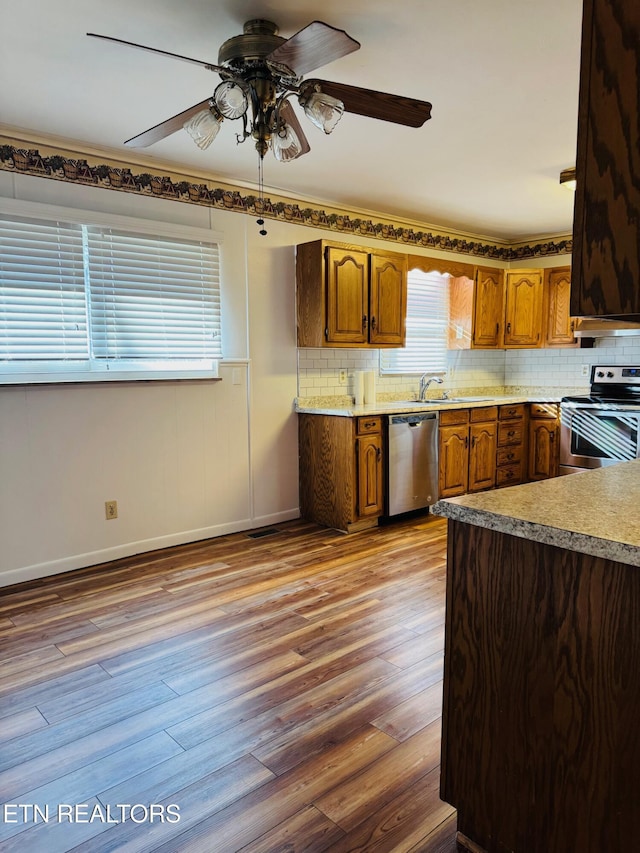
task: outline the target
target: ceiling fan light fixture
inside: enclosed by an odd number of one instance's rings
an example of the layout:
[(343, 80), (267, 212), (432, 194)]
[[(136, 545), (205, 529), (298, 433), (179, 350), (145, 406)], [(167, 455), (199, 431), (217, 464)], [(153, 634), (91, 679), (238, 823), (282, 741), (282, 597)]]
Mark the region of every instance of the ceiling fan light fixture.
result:
[(309, 95), (301, 93), (300, 101), (306, 115), (312, 123), (326, 134), (330, 134), (338, 123), (344, 112), (344, 105), (342, 101), (318, 90), (314, 90)]
[(212, 143), (216, 137), (221, 127), (222, 117), (215, 114), (210, 107), (198, 112), (182, 125), (189, 134), (201, 150), (207, 149)]
[(575, 167), (573, 167), (562, 170), (560, 174), (559, 181), (560, 185), (572, 191), (576, 191), (576, 171)]
[(280, 162), (289, 162), (300, 156), (303, 152), (303, 146), (297, 134), (290, 125), (283, 122), (280, 126), (279, 130), (272, 135), (271, 142), (271, 146), (273, 154), (276, 160)]
[(238, 119), (246, 113), (248, 106), (248, 101), (246, 92), (240, 85), (232, 81), (224, 81), (217, 86), (214, 92), (213, 98), (217, 108), (223, 117), (230, 119)]

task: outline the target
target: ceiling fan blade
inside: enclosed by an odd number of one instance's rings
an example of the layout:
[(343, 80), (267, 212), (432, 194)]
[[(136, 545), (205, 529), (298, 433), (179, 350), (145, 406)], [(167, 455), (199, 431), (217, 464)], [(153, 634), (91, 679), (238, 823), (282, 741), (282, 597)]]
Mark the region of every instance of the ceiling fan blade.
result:
[(279, 115), (291, 128), (297, 136), (301, 145), (301, 150), (295, 159), (297, 159), (310, 151), (310, 146), (301, 126), (291, 103), (287, 100), (284, 101), (279, 110)]
[(124, 144), (133, 148), (146, 147), (163, 139), (182, 128), (185, 122), (201, 111), (210, 107), (210, 99), (207, 99), (141, 133), (127, 140)]
[(431, 116), (431, 103), (410, 98), (323, 80), (306, 80), (304, 86), (318, 85), (321, 91), (338, 99), (343, 102), (345, 111), (368, 117), (412, 127), (421, 127)]
[(350, 37), (344, 30), (340, 30), (320, 21), (314, 21), (295, 34), (268, 55), (265, 60), (287, 67), (299, 77), (319, 67), (329, 63), (360, 48), (360, 43)]
[(132, 47), (146, 51), (174, 58), (204, 67), (206, 69), (217, 72), (227, 71), (220, 66), (203, 61), (162, 50), (142, 45), (116, 38), (108, 36), (92, 33), (87, 33), (88, 36)]

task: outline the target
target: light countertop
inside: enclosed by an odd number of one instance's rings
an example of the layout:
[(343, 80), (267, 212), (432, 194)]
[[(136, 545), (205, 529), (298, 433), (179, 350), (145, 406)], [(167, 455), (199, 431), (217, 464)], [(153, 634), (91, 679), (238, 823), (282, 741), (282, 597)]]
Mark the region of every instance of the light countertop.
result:
[(434, 514), (550, 545), (640, 567), (640, 459), (589, 471), (455, 498), (439, 500), (431, 509)]
[(296, 399), (294, 408), (297, 413), (305, 413), (349, 417), (417, 412), (441, 411), (447, 409), (459, 409), (497, 405), (510, 405), (518, 403), (540, 402), (557, 403), (565, 396), (588, 393), (588, 389), (564, 388), (555, 388), (520, 388), (495, 390), (491, 389), (484, 389), (456, 392), (451, 390), (450, 395), (453, 399), (444, 401), (433, 398), (419, 404), (417, 401), (393, 399), (393, 395), (379, 394), (376, 404), (355, 405), (352, 397), (305, 397)]

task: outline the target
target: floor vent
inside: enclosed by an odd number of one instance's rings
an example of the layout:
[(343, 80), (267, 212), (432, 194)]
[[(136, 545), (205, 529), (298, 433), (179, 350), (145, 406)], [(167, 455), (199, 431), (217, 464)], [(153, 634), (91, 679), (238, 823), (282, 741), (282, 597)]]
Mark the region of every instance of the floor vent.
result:
[(272, 535), (279, 533), (279, 530), (275, 528), (268, 528), (251, 533), (247, 534), (248, 538), (256, 539)]

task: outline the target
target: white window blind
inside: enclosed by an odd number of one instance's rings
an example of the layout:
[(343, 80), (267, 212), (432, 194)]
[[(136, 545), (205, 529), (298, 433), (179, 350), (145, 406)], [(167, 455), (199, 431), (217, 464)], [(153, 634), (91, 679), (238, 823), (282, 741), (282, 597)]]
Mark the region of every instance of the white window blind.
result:
[(2, 213), (0, 217), (0, 383), (127, 378), (166, 378), (171, 375), (217, 376), (217, 359), (221, 358), (220, 249), (215, 240), (189, 239), (187, 230), (177, 236), (153, 233), (154, 223), (140, 223), (140, 232), (107, 226)]
[(16, 221), (0, 215), (0, 360), (51, 360), (88, 358), (82, 231), (79, 225), (53, 221), (49, 222), (27, 219)]
[(436, 272), (426, 273), (420, 270), (410, 270), (408, 276), (407, 313), (406, 324), (406, 344), (404, 348), (380, 350), (380, 368), (382, 373), (407, 374), (421, 374), (427, 371), (434, 373), (445, 373), (447, 368), (447, 344), (449, 309), (449, 297), (448, 278)]
[(147, 237), (103, 228), (89, 227), (87, 231), (87, 245), (93, 357), (103, 359), (212, 359), (220, 357), (220, 289), (211, 285), (219, 282), (219, 266), (218, 247), (214, 244)]

